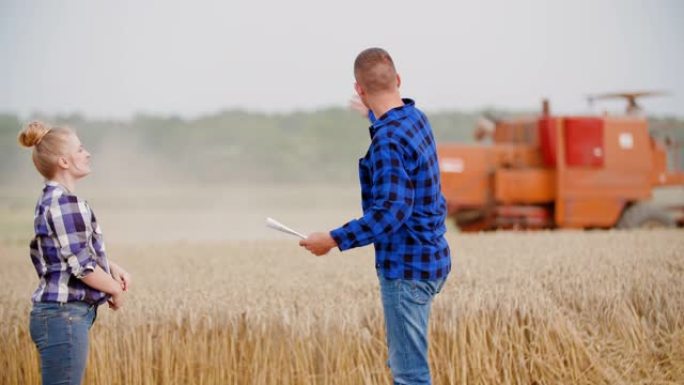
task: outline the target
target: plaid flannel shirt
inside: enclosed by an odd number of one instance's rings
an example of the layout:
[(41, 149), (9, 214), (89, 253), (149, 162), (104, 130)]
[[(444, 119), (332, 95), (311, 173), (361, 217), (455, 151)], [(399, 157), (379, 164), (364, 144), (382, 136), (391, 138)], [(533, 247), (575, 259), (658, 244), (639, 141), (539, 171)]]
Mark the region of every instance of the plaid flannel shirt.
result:
[(359, 160), (359, 174), (362, 193), (362, 206), (364, 215), (330, 232), (341, 251), (374, 243), (378, 272), (388, 279), (434, 279), (448, 276), (451, 268), (450, 249), (444, 236), (445, 232), (446, 202), (441, 193), (440, 177), (436, 150), (431, 128), (426, 116), (416, 108), (412, 100), (404, 99), (404, 105), (391, 110), (378, 119), (369, 114), (372, 124), (370, 128), (371, 144), (365, 156)]
[(94, 214), (87, 203), (71, 193), (64, 187), (53, 181), (48, 181), (43, 189), (43, 193), (36, 206), (34, 221), (35, 236), (30, 244), (30, 256), (40, 281), (32, 297), (33, 302), (57, 302), (62, 303), (80, 301), (92, 304), (101, 304), (107, 300), (108, 295), (92, 288), (81, 281), (82, 278), (93, 272), (98, 264), (104, 271), (109, 272), (109, 266), (105, 252), (102, 234)]

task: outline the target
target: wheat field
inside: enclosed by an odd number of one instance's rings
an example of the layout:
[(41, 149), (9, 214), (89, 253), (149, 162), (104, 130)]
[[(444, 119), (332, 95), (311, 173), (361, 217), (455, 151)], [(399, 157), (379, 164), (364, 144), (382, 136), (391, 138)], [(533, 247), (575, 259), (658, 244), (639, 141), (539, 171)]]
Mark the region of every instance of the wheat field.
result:
[[(109, 246), (109, 255), (131, 271), (135, 279), (125, 308), (116, 313), (102, 307), (91, 333), (91, 350), (84, 384), (102, 385), (161, 384), (389, 384), (382, 315), (371, 247), (344, 253), (336, 251), (320, 259), (304, 253), (292, 239), (208, 242), (115, 243)], [(448, 236), (454, 252), (454, 271), (432, 307), (430, 356), (435, 384), (683, 384), (684, 380), (684, 235), (680, 230), (645, 231), (500, 233)], [(38, 356), (27, 332), (30, 294), (37, 282), (24, 245), (5, 241), (0, 247), (2, 294), (0, 305), (0, 384), (39, 384)]]

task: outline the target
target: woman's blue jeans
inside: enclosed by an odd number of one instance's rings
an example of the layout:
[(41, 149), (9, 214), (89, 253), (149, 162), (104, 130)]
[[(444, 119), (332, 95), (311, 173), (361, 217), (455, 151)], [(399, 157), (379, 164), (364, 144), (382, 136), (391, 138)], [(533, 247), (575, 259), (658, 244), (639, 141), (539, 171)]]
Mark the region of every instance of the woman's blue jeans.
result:
[(96, 307), (82, 302), (74, 302), (72, 303), (34, 303), (30, 318), (30, 331), (31, 337), (36, 345), (40, 356), (42, 381), (42, 385), (80, 385), (84, 374), (88, 353), (88, 336), (89, 330), (96, 318)]
[(428, 362), (428, 323), (431, 305), (434, 296), (439, 293), (445, 282), (445, 278), (434, 280), (418, 280), (388, 279), (379, 275), (380, 288), (385, 320), (385, 326), (389, 357), (388, 363), (394, 380), (394, 384), (411, 385), (431, 384), (430, 372)]

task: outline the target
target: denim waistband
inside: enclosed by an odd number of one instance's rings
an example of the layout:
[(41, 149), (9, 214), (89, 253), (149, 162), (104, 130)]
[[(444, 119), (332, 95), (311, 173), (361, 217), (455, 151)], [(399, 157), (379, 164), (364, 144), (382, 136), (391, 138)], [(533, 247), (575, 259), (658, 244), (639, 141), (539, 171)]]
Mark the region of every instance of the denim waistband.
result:
[(70, 308), (68, 307), (75, 308), (92, 309), (97, 307), (97, 304), (92, 304), (80, 301), (73, 302), (34, 302), (33, 305), (34, 308), (45, 309), (49, 309)]

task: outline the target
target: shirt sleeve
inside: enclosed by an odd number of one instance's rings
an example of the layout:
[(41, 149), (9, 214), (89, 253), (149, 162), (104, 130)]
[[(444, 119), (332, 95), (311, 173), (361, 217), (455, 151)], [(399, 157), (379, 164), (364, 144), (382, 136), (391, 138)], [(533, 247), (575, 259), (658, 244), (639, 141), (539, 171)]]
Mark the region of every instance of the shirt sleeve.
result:
[(90, 251), (89, 244), (92, 234), (90, 223), (91, 214), (89, 209), (85, 202), (72, 195), (62, 195), (54, 200), (48, 212), (48, 223), (54, 233), (59, 245), (61, 257), (66, 261), (72, 275), (79, 279), (83, 278), (95, 270), (97, 263)]
[(334, 230), (330, 233), (337, 243), (340, 250), (344, 250), (369, 244), (381, 236), (393, 233), (402, 226), (412, 212), (414, 199), (414, 187), (404, 167), (399, 145), (385, 137), (370, 146), (370, 158), (372, 165), (372, 204), (361, 218), (350, 221), (341, 227)]

